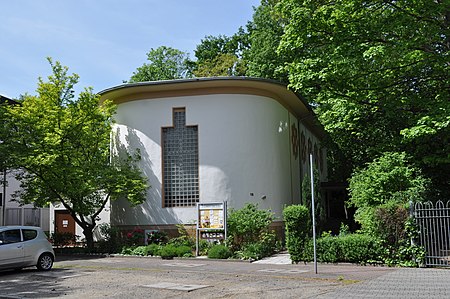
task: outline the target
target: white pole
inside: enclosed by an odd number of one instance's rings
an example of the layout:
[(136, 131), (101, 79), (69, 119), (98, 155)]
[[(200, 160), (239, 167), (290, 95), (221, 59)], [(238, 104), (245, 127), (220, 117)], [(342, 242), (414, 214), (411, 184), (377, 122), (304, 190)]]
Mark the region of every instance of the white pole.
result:
[(319, 273), (318, 272), (317, 269), (317, 265), (316, 244), (316, 234), (315, 209), (314, 188), (314, 181), (313, 160), (313, 156), (311, 152), (310, 154), (310, 163), (311, 183), (311, 197), (312, 205), (311, 203), (312, 214), (312, 218), (313, 238), (314, 258), (314, 266), (315, 274)]
[(7, 173), (6, 168), (3, 172), (3, 187), (2, 202), (2, 225), (5, 226), (6, 224), (6, 188), (7, 180), (6, 175), (7, 177)]

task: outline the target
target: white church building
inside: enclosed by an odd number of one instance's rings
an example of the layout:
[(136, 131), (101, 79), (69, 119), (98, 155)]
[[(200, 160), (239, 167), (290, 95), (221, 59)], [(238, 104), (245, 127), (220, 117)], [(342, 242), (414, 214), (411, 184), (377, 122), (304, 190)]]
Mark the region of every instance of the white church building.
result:
[(112, 144), (122, 150), (132, 151), (139, 149), (141, 156), (140, 167), (149, 180), (147, 199), (142, 205), (132, 207), (125, 201), (115, 201), (108, 207), (110, 224), (123, 229), (131, 229), (136, 226), (147, 229), (173, 229), (176, 224), (194, 224), (197, 216), (196, 203), (227, 202), (228, 208), (240, 209), (247, 203), (256, 203), (260, 209), (270, 209), (281, 224), (283, 208), (287, 205), (301, 203), (301, 182), (303, 177), (309, 174), (309, 153), (313, 153), (314, 163), (320, 174), (321, 181), (327, 181), (326, 149), (321, 144), (325, 134), (306, 101), (299, 95), (287, 89), (285, 85), (270, 80), (238, 77), (220, 77), (123, 84), (100, 92), (102, 100), (111, 99), (117, 106)]

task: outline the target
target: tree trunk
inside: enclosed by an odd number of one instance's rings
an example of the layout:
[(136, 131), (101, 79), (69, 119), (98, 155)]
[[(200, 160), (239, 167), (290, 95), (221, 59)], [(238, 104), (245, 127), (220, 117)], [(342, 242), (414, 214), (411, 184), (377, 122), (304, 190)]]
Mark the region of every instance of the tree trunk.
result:
[(83, 229), (83, 233), (85, 237), (86, 241), (87, 249), (88, 247), (88, 252), (93, 252), (94, 248), (94, 240), (93, 231), (93, 227), (89, 226), (90, 227), (84, 227)]

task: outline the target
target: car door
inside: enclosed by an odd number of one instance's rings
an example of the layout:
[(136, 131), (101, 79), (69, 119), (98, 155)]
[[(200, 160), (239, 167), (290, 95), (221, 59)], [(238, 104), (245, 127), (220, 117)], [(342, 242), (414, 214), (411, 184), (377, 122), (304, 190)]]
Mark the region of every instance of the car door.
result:
[(23, 265), (23, 261), (24, 255), (23, 244), (20, 229), (8, 229), (0, 232), (0, 268), (19, 268)]
[(41, 250), (42, 252), (42, 240), (37, 239), (38, 233), (39, 232), (35, 229), (22, 229), (23, 244), (24, 262), (25, 265), (32, 265), (36, 264), (36, 256)]

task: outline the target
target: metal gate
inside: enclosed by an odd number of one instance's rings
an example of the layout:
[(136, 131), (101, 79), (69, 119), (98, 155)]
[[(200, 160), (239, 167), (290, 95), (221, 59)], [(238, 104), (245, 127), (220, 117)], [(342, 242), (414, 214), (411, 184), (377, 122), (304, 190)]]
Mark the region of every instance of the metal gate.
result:
[(426, 266), (445, 266), (450, 267), (450, 200), (445, 204), (441, 201), (439, 201), (434, 204), (430, 202), (422, 203), (415, 203), (414, 217), (420, 231), (420, 238), (419, 236), (420, 245), (424, 247), (426, 252), (425, 262)]

